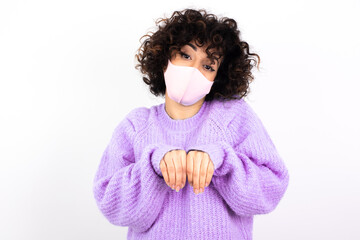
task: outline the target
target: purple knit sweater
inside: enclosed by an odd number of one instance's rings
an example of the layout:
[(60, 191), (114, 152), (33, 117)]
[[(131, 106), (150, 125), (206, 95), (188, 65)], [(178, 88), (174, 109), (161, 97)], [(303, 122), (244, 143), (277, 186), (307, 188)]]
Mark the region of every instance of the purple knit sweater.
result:
[[(205, 102), (194, 116), (183, 120), (173, 120), (166, 112), (164, 103), (147, 108), (143, 107), (136, 108), (129, 112), (114, 130), (110, 141), (103, 154), (93, 182), (93, 192), (98, 207), (109, 222), (117, 226), (128, 227), (127, 239), (154, 239), (158, 240), (203, 239), (244, 239), (251, 240), (253, 231), (253, 216), (257, 214), (267, 214), (274, 210), (279, 203), (288, 186), (289, 176), (287, 168), (258, 116), (244, 99), (225, 102), (216, 100)], [(187, 152), (191, 149), (197, 149), (208, 153), (214, 165), (214, 173), (210, 184), (203, 193), (195, 194), (188, 182), (179, 192), (172, 190), (165, 182), (160, 169), (160, 161), (167, 152), (174, 149), (182, 149)]]

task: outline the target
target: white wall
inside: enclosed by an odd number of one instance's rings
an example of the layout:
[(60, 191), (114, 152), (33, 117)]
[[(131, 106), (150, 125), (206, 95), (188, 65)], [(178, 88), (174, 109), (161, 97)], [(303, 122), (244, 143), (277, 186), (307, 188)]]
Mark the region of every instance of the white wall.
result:
[(360, 123), (359, 104), (360, 75), (358, 69), (360, 54), (359, 18), (360, 1), (294, 1), (208, 1), (169, 1), (82, 1), (78, 0), (48, 1), (0, 1), (0, 239), (95, 239), (126, 239), (127, 228), (111, 225), (98, 211), (92, 192), (92, 181), (101, 156), (116, 125), (132, 109), (139, 106), (150, 106), (163, 102), (163, 98), (152, 96), (135, 67), (135, 53), (140, 45), (139, 38), (154, 27), (156, 19), (187, 7), (203, 7), (218, 15), (231, 17), (238, 21), (242, 37), (261, 58), (260, 71), (254, 70), (255, 80), (251, 86), (251, 93), (247, 99), (261, 118), (289, 169), (290, 179), (288, 190), (276, 210), (269, 214), (255, 216), (253, 239), (360, 239), (359, 220), (360, 206), (359, 170), (360, 166), (359, 147)]

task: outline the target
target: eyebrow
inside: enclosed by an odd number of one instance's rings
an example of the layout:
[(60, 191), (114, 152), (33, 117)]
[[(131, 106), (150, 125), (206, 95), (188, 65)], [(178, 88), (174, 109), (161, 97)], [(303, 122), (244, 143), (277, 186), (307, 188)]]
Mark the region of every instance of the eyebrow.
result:
[(193, 44), (189, 43), (186, 44), (188, 45), (194, 49), (196, 52), (197, 50), (197, 49)]

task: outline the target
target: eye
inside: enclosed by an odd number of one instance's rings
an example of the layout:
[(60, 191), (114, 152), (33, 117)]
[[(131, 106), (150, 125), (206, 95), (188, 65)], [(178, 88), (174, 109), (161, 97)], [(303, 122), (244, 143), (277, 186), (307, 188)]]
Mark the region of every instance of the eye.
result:
[(185, 52), (180, 52), (181, 57), (186, 59), (190, 59), (190, 56), (184, 53)]
[(215, 71), (212, 67), (208, 65), (204, 65), (205, 69), (211, 71), (211, 72)]

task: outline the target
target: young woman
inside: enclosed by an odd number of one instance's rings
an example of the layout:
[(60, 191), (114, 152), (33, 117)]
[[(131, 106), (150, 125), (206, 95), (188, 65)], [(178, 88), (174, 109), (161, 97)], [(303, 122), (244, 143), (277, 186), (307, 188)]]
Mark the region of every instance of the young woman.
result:
[(253, 215), (266, 214), (274, 210), (279, 203), (287, 188), (289, 180), (288, 170), (260, 119), (244, 99), (249, 91), (249, 84), (253, 79), (251, 72), (253, 65), (251, 57), (256, 56), (260, 62), (258, 54), (250, 53), (248, 44), (240, 39), (240, 34), (235, 20), (228, 18), (220, 18), (203, 10), (186, 9), (174, 12), (170, 18), (160, 19), (157, 23), (158, 29), (155, 33), (146, 35), (137, 55), (138, 67), (144, 75), (143, 79), (155, 96), (165, 95), (165, 102), (150, 108), (140, 107), (130, 111), (114, 130), (112, 137), (102, 156), (94, 181), (93, 189), (96, 202), (103, 215), (114, 225), (129, 227), (127, 239), (252, 239)]

